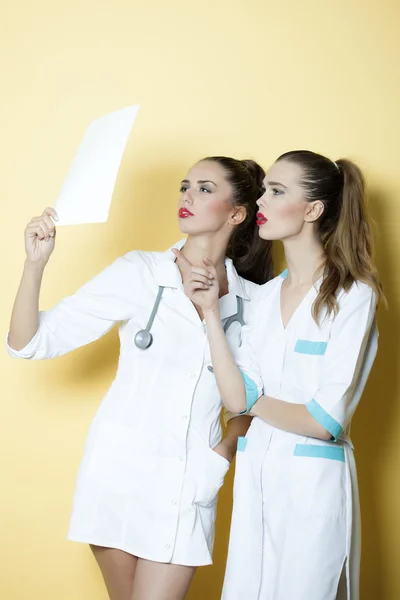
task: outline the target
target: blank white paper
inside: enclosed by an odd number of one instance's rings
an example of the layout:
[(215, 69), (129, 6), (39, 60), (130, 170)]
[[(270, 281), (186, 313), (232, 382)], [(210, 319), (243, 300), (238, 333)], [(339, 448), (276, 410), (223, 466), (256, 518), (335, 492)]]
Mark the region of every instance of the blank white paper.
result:
[(64, 225), (91, 223), (99, 223), (107, 221), (114, 188), (120, 165), (127, 141), (139, 109), (139, 105), (134, 105), (106, 115), (90, 123), (68, 173), (54, 207), (58, 213), (59, 219), (55, 224)]

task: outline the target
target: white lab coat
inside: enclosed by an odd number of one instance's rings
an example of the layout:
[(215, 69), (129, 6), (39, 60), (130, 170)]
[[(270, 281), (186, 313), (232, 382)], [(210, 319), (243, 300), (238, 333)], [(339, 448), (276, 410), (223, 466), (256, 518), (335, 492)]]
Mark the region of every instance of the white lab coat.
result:
[[(7, 347), (13, 357), (44, 359), (59, 356), (98, 339), (118, 323), (121, 343), (119, 364), (116, 378), (99, 408), (90, 428), (78, 476), (68, 538), (75, 541), (120, 549), (137, 556), (154, 561), (196, 566), (211, 564), (217, 496), (230, 463), (212, 450), (221, 440), (220, 414), (222, 405), (213, 373), (206, 369), (211, 363), (206, 331), (192, 303), (185, 295), (173, 252), (162, 253), (133, 251), (117, 260), (72, 296), (63, 300), (51, 310), (41, 313), (39, 330), (27, 347), (18, 352)], [(243, 299), (245, 321), (250, 313), (250, 299), (260, 288), (238, 276), (231, 260), (226, 259), (229, 293), (220, 300), (223, 321), (237, 312), (237, 295)], [(158, 286), (166, 286), (152, 329), (153, 345), (144, 351), (134, 345), (135, 334), (145, 327), (157, 295)], [(227, 336), (234, 352), (240, 346), (241, 327), (236, 321), (228, 328)], [(182, 249), (184, 240), (174, 246)]]
[(375, 295), (367, 285), (358, 283), (339, 295), (339, 312), (336, 318), (326, 318), (320, 328), (312, 318), (311, 309), (317, 294), (318, 285), (309, 292), (285, 329), (282, 322), (280, 307), (280, 292), (285, 273), (264, 285), (252, 335), (244, 340), (239, 364), (265, 394), (288, 402), (305, 404), (309, 411), (332, 435), (337, 441), (324, 441), (293, 434), (274, 428), (259, 418), (255, 418), (245, 438), (239, 438), (234, 489), (234, 505), (228, 559), (222, 600), (351, 600), (359, 599), (360, 519), (356, 470), (349, 432), (350, 421), (359, 401), (376, 354), (378, 337), (375, 319)]

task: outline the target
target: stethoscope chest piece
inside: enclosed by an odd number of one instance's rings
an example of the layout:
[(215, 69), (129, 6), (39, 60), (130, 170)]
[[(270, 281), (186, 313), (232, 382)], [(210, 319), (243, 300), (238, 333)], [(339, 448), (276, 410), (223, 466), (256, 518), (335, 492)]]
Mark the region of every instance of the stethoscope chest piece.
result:
[(151, 346), (153, 341), (153, 337), (151, 333), (146, 329), (144, 329), (137, 332), (134, 340), (135, 344), (138, 349), (143, 350), (147, 349)]
[(153, 341), (153, 337), (150, 330), (151, 330), (153, 323), (159, 307), (163, 292), (164, 288), (163, 286), (159, 286), (157, 295), (152, 311), (150, 315), (149, 320), (145, 328), (137, 332), (135, 336), (134, 341), (136, 347), (141, 350), (146, 350), (151, 346)]

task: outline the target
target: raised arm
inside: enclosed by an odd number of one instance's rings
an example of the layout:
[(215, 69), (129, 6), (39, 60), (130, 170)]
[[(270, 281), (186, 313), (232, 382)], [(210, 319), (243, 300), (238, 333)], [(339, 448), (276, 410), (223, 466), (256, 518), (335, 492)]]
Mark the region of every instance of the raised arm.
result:
[(18, 358), (37, 359), (45, 359), (59, 356), (97, 340), (111, 329), (117, 322), (126, 320), (134, 314), (135, 294), (140, 276), (140, 263), (137, 253), (133, 252), (126, 256), (119, 258), (70, 297), (64, 299), (49, 311), (38, 311), (41, 278), (55, 240), (51, 236), (50, 224), (47, 218), (41, 222), (32, 221), (33, 225), (27, 227), (27, 263), (14, 306), (8, 340), (8, 350), (11, 356)]
[(36, 334), (39, 328), (39, 300), (42, 280), (45, 268), (54, 249), (56, 230), (52, 218), (57, 221), (57, 215), (54, 209), (47, 208), (40, 217), (33, 218), (25, 229), (25, 242), (26, 258), (22, 276), (15, 300), (11, 318), (8, 340), (9, 346), (16, 351), (22, 350)]

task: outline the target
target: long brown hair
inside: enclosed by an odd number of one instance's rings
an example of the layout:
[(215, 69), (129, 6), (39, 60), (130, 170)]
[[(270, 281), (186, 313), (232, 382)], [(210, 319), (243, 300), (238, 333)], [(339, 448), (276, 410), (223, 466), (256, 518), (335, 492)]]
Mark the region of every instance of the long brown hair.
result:
[(360, 281), (370, 286), (375, 293), (377, 302), (385, 300), (377, 270), (372, 258), (373, 238), (371, 227), (366, 214), (365, 199), (365, 181), (361, 171), (351, 160), (341, 159), (334, 162), (324, 156), (308, 151), (293, 151), (281, 155), (277, 161), (284, 160), (297, 164), (302, 170), (301, 184), (305, 191), (305, 197), (310, 202), (318, 200), (324, 204), (324, 210), (319, 222), (319, 233), (326, 255), (322, 283), (313, 306), (313, 317), (318, 323), (325, 309), (328, 316), (338, 312), (337, 296), (341, 290), (348, 291), (355, 281)]
[(272, 242), (260, 238), (258, 228), (256, 224), (256, 215), (258, 208), (256, 202), (265, 192), (264, 182), (265, 172), (259, 164), (252, 160), (238, 160), (230, 157), (215, 156), (206, 158), (201, 161), (209, 161), (218, 163), (225, 171), (227, 180), (233, 188), (233, 193), (231, 200), (234, 206), (243, 206), (246, 210), (246, 219), (236, 227), (229, 241), (226, 254), (232, 261), (239, 275), (246, 279), (258, 284), (263, 284), (270, 280), (273, 276)]

